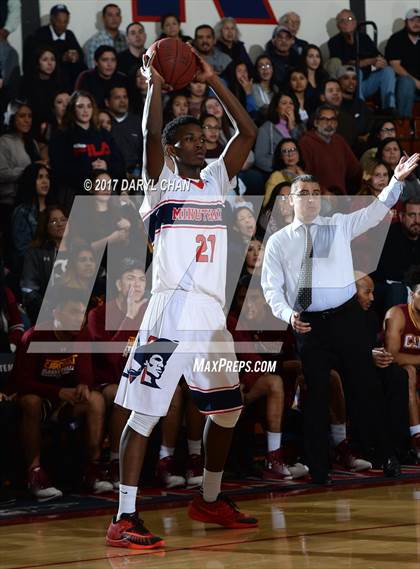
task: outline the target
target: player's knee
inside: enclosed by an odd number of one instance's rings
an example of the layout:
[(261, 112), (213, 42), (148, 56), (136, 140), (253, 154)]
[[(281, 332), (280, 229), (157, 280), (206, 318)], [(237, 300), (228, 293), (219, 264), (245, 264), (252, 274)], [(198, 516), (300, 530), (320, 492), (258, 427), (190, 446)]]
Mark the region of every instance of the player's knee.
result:
[(278, 393), (282, 392), (283, 388), (282, 378), (278, 375), (274, 375), (268, 374), (266, 377), (267, 386), (270, 393)]
[(145, 437), (149, 437), (153, 429), (161, 417), (147, 415), (134, 411), (133, 410), (127, 422), (127, 425), (139, 434)]
[(118, 384), (109, 384), (103, 389), (102, 393), (105, 400), (106, 406), (109, 407), (114, 401), (118, 388)]
[(105, 399), (102, 393), (101, 393), (97, 391), (91, 391), (89, 399), (89, 410), (92, 412), (100, 414), (104, 414), (105, 412)]
[(41, 411), (42, 404), (42, 400), (39, 396), (32, 394), (28, 394), (19, 398), (18, 402), (24, 414), (28, 415), (40, 415)]
[(223, 413), (211, 414), (209, 415), (211, 420), (216, 424), (221, 427), (226, 428), (234, 428), (241, 414), (241, 410), (234, 410), (236, 411), (231, 411)]

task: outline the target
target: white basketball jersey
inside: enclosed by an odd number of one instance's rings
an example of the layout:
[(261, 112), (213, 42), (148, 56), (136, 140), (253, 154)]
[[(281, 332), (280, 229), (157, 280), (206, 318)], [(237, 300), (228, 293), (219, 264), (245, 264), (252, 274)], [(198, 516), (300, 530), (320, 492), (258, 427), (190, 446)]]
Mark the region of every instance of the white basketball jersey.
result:
[(153, 244), (153, 276), (152, 293), (163, 292), (180, 289), (185, 291), (208, 295), (217, 299), (223, 307), (225, 300), (226, 268), (227, 260), (227, 230), (223, 213), (226, 193), (236, 186), (236, 179), (229, 180), (224, 161), (222, 157), (204, 168), (200, 173), (200, 180), (185, 179), (171, 171), (165, 163), (158, 181), (153, 189), (148, 189), (140, 209), (140, 214), (144, 222), (148, 222), (149, 237)]

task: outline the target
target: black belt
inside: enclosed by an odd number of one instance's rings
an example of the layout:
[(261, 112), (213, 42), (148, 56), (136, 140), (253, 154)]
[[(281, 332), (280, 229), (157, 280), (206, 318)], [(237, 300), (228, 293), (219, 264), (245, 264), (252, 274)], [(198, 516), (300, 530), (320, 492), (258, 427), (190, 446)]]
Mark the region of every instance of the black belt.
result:
[(344, 303), (336, 307), (328, 309), (321, 311), (306, 311), (302, 313), (302, 317), (306, 316), (325, 319), (349, 307), (357, 301), (357, 295), (355, 295)]

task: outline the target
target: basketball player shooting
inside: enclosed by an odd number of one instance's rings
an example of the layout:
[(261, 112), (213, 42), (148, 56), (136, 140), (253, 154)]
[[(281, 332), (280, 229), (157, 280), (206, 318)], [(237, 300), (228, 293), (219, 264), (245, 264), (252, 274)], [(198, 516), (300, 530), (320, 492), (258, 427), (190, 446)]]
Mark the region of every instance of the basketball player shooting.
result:
[[(206, 373), (193, 371), (193, 361), (198, 355), (214, 361), (220, 356), (235, 358), (232, 338), (226, 329), (223, 310), (225, 290), (227, 251), (227, 230), (223, 224), (222, 211), (226, 193), (236, 185), (235, 177), (242, 167), (255, 141), (256, 127), (245, 110), (207, 63), (196, 54), (198, 59), (197, 81), (206, 82), (219, 97), (235, 128), (235, 133), (219, 159), (205, 167), (205, 143), (199, 121), (191, 116), (182, 116), (169, 123), (162, 132), (162, 87), (165, 81), (152, 65), (153, 57), (145, 57), (142, 72), (149, 83), (143, 117), (144, 151), (144, 179), (153, 183), (153, 189), (147, 191), (140, 211), (143, 221), (148, 223), (154, 249), (152, 297), (122, 377), (115, 402), (132, 411), (122, 436), (120, 446), (120, 480), (119, 509), (109, 526), (106, 539), (108, 545), (136, 549), (153, 549), (163, 545), (164, 541), (146, 528), (136, 512), (137, 487), (150, 434), (161, 417), (166, 415), (176, 386), (183, 375), (201, 412), (208, 416), (204, 432), (205, 462), (202, 491), (189, 506), (188, 513), (192, 519), (229, 528), (248, 528), (257, 526), (257, 520), (240, 512), (236, 505), (221, 493), (221, 481), (234, 429), (242, 409), (242, 401), (237, 374), (232, 372)], [(154, 376), (153, 381), (144, 381), (150, 374), (146, 367), (159, 360), (159, 374)], [(215, 342), (223, 344), (223, 354), (211, 353)], [(191, 182), (185, 192), (185, 178)], [(172, 161), (175, 172), (167, 166)], [(195, 353), (190, 346), (198, 346)]]

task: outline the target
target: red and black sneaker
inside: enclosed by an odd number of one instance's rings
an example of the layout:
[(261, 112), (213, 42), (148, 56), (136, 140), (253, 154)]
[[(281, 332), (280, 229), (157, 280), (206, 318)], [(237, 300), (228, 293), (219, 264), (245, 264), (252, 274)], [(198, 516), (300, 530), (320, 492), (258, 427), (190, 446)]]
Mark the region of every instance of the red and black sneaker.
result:
[(143, 549), (153, 549), (163, 546), (165, 542), (162, 538), (152, 534), (144, 525), (143, 521), (138, 516), (136, 512), (132, 514), (122, 514), (120, 519), (117, 521), (114, 515), (108, 528), (106, 536), (106, 544), (115, 547), (122, 547), (140, 550)]
[(225, 495), (220, 493), (216, 501), (211, 503), (205, 502), (201, 494), (195, 497), (188, 507), (188, 514), (191, 519), (207, 523), (212, 523), (220, 525), (224, 527), (233, 529), (238, 528), (249, 528), (258, 526), (258, 522), (256, 518), (247, 516), (241, 512), (233, 501)]

